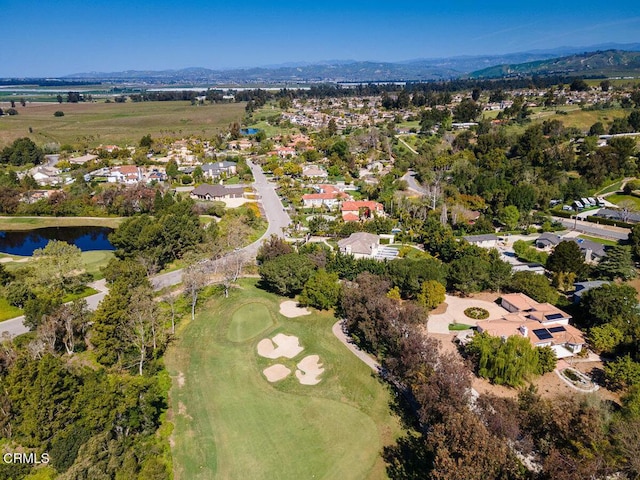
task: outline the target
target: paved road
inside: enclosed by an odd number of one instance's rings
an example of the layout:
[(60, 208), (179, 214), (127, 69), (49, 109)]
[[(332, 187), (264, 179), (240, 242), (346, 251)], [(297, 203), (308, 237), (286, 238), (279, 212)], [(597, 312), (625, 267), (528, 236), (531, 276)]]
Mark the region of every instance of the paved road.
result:
[[(630, 232), (630, 229), (610, 226), (600, 225), (593, 223), (578, 220), (575, 229), (583, 233), (618, 240), (626, 240)], [(561, 223), (561, 224), (569, 229), (573, 230), (576, 223), (573, 219), (567, 219), (559, 217), (553, 217), (553, 219)]]
[(428, 192), (416, 181), (415, 177), (415, 172), (410, 170), (401, 178), (407, 182), (408, 188), (424, 195)]
[[(6, 332), (12, 337), (23, 334), (28, 332), (29, 330), (24, 324), (24, 316), (20, 316), (0, 323), (0, 333), (4, 334)], [(96, 310), (98, 305), (106, 295), (108, 291), (105, 280), (99, 280), (88, 285), (98, 291), (98, 293), (84, 298), (90, 310)]]
[[(255, 242), (245, 247), (240, 250), (246, 257), (250, 258), (255, 257), (262, 242), (273, 234), (283, 237), (285, 228), (291, 223), (290, 217), (284, 209), (281, 201), (275, 191), (274, 184), (268, 181), (260, 166), (250, 161), (246, 162), (251, 169), (255, 180), (252, 185), (261, 201), (266, 218), (268, 222), (268, 228), (264, 235)], [(181, 283), (182, 279), (182, 269), (151, 277), (151, 282), (156, 290)]]

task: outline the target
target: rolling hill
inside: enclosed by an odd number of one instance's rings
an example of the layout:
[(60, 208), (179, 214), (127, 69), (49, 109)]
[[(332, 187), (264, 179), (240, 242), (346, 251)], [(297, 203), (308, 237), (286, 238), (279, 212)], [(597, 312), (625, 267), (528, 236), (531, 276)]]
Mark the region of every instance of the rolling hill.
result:
[(515, 64), (502, 64), (475, 71), (468, 76), (472, 78), (493, 78), (538, 75), (553, 75), (557, 74), (566, 75), (613, 76), (640, 75), (640, 51), (605, 50), (571, 55), (558, 58)]

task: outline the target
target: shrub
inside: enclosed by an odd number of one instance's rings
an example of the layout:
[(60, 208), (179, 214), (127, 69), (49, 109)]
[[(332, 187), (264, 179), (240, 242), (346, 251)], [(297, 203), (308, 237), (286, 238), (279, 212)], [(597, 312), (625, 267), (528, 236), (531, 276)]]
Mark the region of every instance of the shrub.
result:
[(56, 117), (62, 117), (64, 116), (64, 112), (62, 111), (57, 111), (52, 114)]
[(473, 319), (480, 320), (485, 319), (489, 317), (489, 312), (485, 309), (478, 307), (471, 307), (464, 310), (464, 314), (468, 317)]

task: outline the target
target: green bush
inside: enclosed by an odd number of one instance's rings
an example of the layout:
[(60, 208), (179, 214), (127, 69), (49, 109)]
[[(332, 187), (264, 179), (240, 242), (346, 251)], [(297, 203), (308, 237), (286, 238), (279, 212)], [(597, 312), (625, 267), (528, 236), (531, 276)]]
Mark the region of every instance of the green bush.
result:
[(52, 114), (56, 117), (62, 117), (64, 116), (64, 112), (62, 111), (57, 111)]
[(489, 317), (489, 312), (485, 309), (478, 307), (471, 307), (464, 310), (464, 314), (468, 317), (473, 319), (480, 320), (485, 319)]

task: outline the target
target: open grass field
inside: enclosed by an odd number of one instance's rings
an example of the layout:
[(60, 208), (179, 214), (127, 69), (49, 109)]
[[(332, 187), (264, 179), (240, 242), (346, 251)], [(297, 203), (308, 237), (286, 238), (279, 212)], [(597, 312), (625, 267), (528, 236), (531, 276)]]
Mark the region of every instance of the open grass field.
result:
[(582, 238), (588, 240), (607, 246), (615, 246), (619, 244), (617, 241), (603, 238), (585, 235), (579, 235), (579, 238)]
[(117, 228), (124, 219), (121, 217), (12, 217), (2, 216), (0, 219), (0, 230), (28, 230), (49, 227), (65, 227), (88, 226), (100, 226), (112, 228)]
[[(391, 443), (400, 432), (397, 419), (390, 412), (391, 395), (367, 367), (333, 336), (331, 329), (336, 317), (325, 312), (289, 319), (278, 314), (280, 298), (255, 288), (256, 279), (241, 280), (241, 287), (231, 291), (229, 298), (214, 298), (201, 308), (195, 320), (179, 331), (177, 340), (167, 353), (166, 365), (174, 381), (170, 396), (174, 430), (171, 439), (175, 480), (210, 479), (353, 479), (386, 478), (385, 467), (380, 455), (383, 446)], [(278, 383), (268, 383), (262, 373), (263, 369), (279, 362), (292, 369), (304, 356), (318, 354), (325, 370), (318, 386), (301, 385), (293, 374)], [(292, 359), (269, 360), (257, 355), (256, 344), (264, 338), (271, 338), (278, 333), (297, 336), (304, 351)]]
[(2, 321), (16, 317), (22, 315), (22, 310), (9, 304), (6, 298), (0, 297), (0, 321)]
[(622, 202), (630, 202), (634, 205), (636, 210), (640, 210), (640, 198), (631, 195), (619, 194), (614, 194), (606, 197), (607, 200), (613, 203), (618, 205)]
[[(35, 103), (22, 107), (17, 103), (18, 116), (0, 116), (0, 148), (18, 138), (27, 136), (40, 145), (53, 142), (73, 145), (80, 142), (94, 148), (101, 144), (137, 145), (142, 136), (149, 134), (153, 137), (169, 136), (182, 137), (193, 135), (211, 137), (216, 133), (227, 128), (230, 123), (241, 120), (244, 113), (244, 103), (195, 106), (186, 101), (169, 101), (171, 102), (113, 103), (102, 102), (69, 104)], [(60, 110), (64, 112), (64, 117), (53, 117), (54, 112)], [(34, 133), (28, 132), (30, 127)]]

